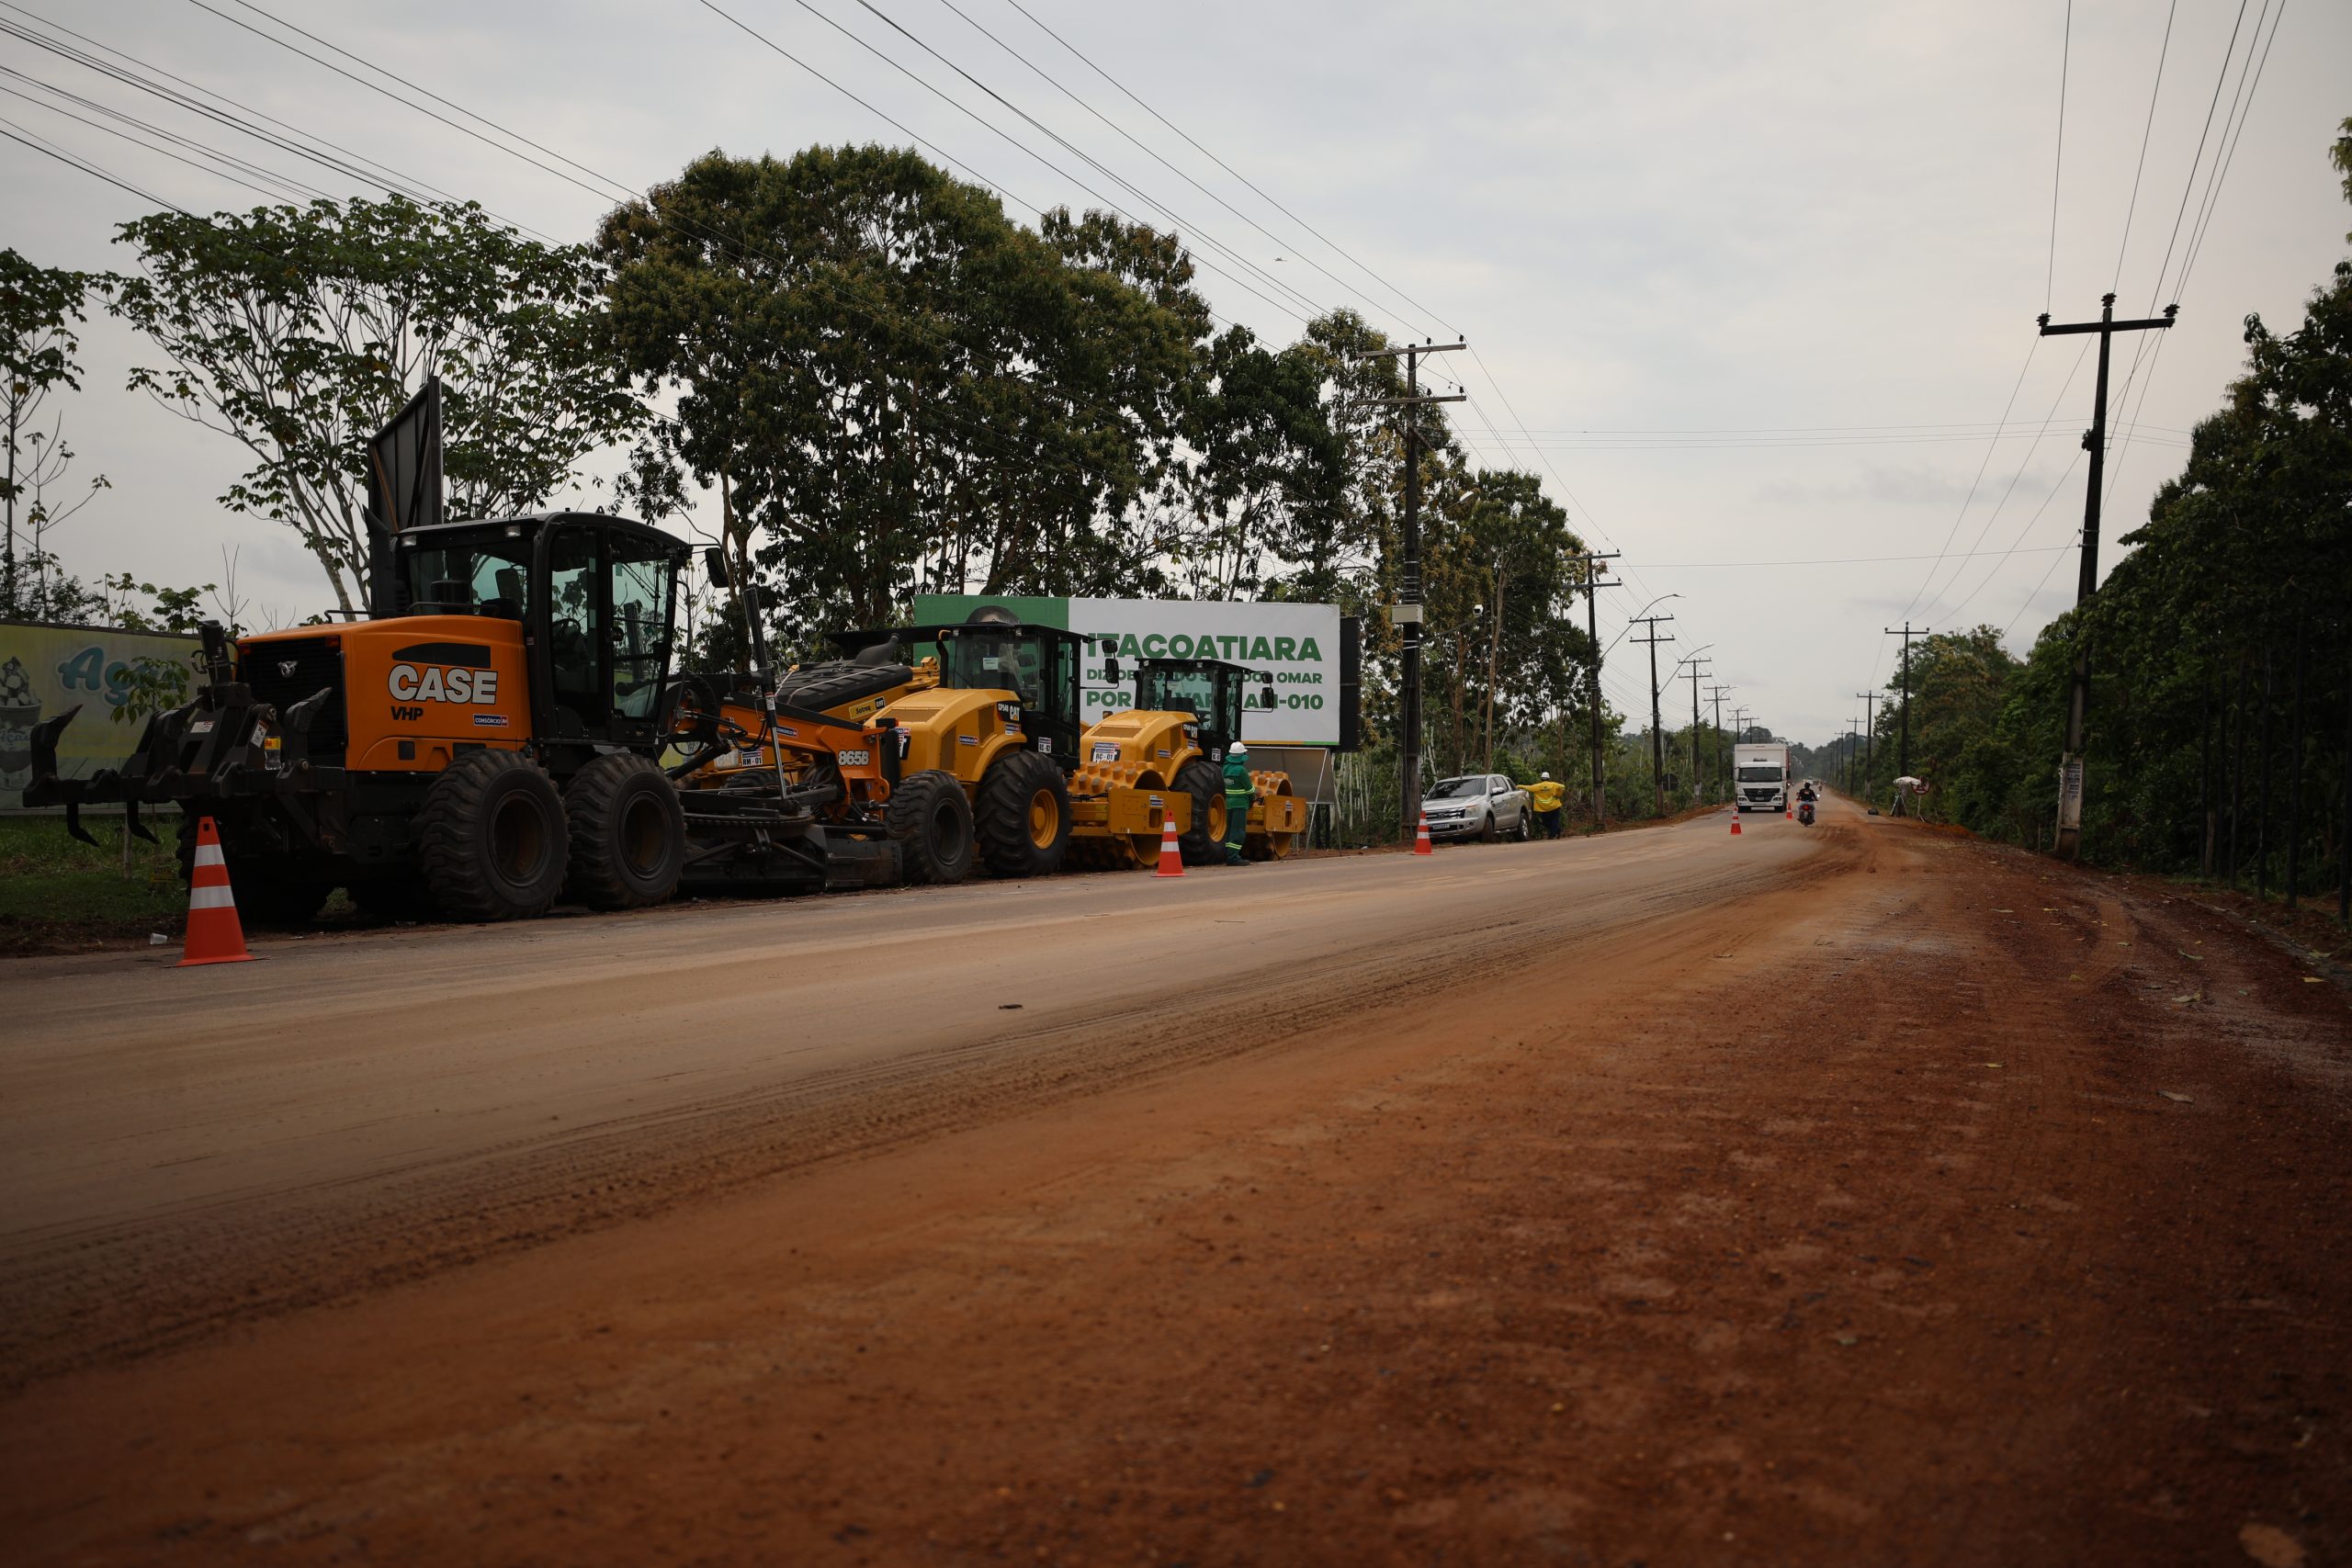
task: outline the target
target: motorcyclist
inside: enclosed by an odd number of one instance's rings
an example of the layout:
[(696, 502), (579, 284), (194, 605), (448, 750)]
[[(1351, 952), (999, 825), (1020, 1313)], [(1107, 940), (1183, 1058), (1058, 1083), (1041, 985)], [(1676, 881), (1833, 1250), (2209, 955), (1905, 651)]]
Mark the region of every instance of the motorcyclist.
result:
[(1249, 864), (1243, 851), (1246, 843), (1248, 816), (1254, 800), (1255, 787), (1250, 771), (1246, 747), (1238, 739), (1228, 748), (1222, 765), (1227, 813), (1224, 863), (1231, 867)]
[(1809, 823), (1814, 819), (1817, 796), (1814, 783), (1809, 779), (1802, 784), (1797, 795), (1798, 815), (1802, 821)]

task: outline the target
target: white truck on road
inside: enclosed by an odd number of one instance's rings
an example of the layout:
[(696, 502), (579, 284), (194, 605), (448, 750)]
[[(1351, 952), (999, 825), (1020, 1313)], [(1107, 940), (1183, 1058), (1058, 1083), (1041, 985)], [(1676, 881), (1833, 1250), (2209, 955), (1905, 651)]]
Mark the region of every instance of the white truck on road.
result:
[(1789, 805), (1791, 750), (1787, 742), (1736, 743), (1733, 755), (1735, 799), (1738, 812), (1786, 810)]

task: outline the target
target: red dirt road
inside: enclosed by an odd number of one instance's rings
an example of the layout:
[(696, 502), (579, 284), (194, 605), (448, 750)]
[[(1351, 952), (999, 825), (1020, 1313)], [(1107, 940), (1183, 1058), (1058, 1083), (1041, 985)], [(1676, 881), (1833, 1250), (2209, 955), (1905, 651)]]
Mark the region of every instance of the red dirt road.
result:
[[(1349, 988), (1338, 1004), (1250, 976), (1272, 1021), (1233, 1041), (1194, 1002), (1160, 1004), (1202, 1050), (1154, 1042), (1154, 1012), (1123, 1015), (1109, 1043), (1141, 1062), (1132, 1072), (1035, 1047), (1021, 1080), (956, 1117), (879, 1122), (859, 1098), (910, 1094), (904, 1073), (807, 1102), (746, 1095), (757, 1069), (723, 1055), (685, 1063), (741, 1114), (656, 1117), (695, 1157), (646, 1165), (653, 1145), (525, 1144), (503, 1111), (464, 1152), (517, 1206), (496, 1210), (429, 1181), (390, 1109), (367, 1140), (272, 1141), (266, 1060), (185, 1087), (189, 1119), (122, 1091), (143, 1121), (76, 1165), (40, 1143), (39, 1113), (104, 1127), (103, 1090), (37, 1050), (0, 1087), (31, 1216), (0, 1238), (12, 1382), (0, 1419), (0, 1536), (24, 1562), (2334, 1562), (2352, 1560), (2352, 1013), (2345, 992), (2185, 901), (1836, 807), (1819, 831), (1758, 820), (1731, 846), (1718, 819), (1615, 840), (1267, 873), (1251, 897), (1334, 898), (1319, 961)], [(1408, 902), (1438, 962), (1348, 924), (1413, 872), (1434, 874)], [(533, 1073), (569, 1105), (618, 1091), (521, 1056), (481, 1103), (528, 1104)], [(225, 1143), (201, 1207), (151, 1172), (184, 1136)], [(863, 1117), (869, 1134), (798, 1163), (756, 1135)], [(1068, 936), (1074, 954), (1124, 940), (1110, 912)], [(969, 1054), (923, 1069), (933, 1094), (987, 1066)], [(1132, 878), (1055, 897), (1125, 908)], [(92, 1280), (124, 1281), (140, 1312), (109, 1310)], [(314, 954), (319, 987), (367, 958)], [(888, 1008), (946, 1005), (900, 980)], [(181, 1234), (198, 1216), (217, 1268)], [(1444, 942), (1483, 909), (1476, 947)], [(272, 1183), (306, 1170), (300, 1204)]]

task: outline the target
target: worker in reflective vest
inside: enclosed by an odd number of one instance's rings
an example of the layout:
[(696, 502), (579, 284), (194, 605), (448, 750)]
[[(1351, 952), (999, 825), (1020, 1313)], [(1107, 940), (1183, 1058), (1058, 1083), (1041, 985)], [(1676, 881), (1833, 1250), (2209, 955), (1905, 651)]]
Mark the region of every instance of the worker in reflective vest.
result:
[(1565, 787), (1545, 771), (1528, 791), (1531, 804), (1536, 812), (1539, 829), (1548, 838), (1558, 839), (1562, 832), (1562, 811), (1565, 796)]
[(1249, 863), (1243, 852), (1246, 841), (1248, 816), (1254, 800), (1255, 787), (1249, 770), (1247, 748), (1238, 740), (1227, 750), (1222, 766), (1227, 814), (1225, 843), (1225, 864), (1238, 866)]

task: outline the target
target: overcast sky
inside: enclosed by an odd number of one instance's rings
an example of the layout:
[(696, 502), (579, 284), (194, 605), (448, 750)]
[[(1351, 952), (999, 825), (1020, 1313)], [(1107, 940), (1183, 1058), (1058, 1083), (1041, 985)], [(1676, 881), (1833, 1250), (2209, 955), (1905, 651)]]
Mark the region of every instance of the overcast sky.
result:
[[(1437, 360), (1473, 397), (1449, 412), (1481, 458), (1536, 468), (1595, 546), (1623, 549), (1630, 585), (1604, 597), (1604, 637), (1653, 596), (1673, 593), (1670, 658), (1708, 645), (1712, 677), (1780, 733), (1811, 742), (1836, 734), (1893, 666), (1886, 624), (2002, 626), (2018, 652), (2072, 596), (2092, 377), (2080, 337), (2036, 343), (2035, 314), (2089, 319), (2110, 287), (2132, 316), (2171, 300), (2235, 101), (2248, 106), (2172, 332), (2112, 415), (2139, 436), (2111, 459), (2105, 565), (2241, 362), (2246, 313), (2290, 329), (2352, 227), (2324, 151), (2352, 104), (2352, 9), (2338, 0), (2076, 0), (2050, 269), (2065, 0), (1921, 6), (1724, 5), (1022, 4), (1125, 87), (1421, 308), (1411, 307), (1238, 184), (1000, 0), (872, 0), (892, 18), (1148, 193), (1322, 305), (1353, 303), (1391, 333), (1464, 333), (1478, 352)], [(1091, 197), (829, 28), (828, 17), (944, 86), (955, 80), (851, 0), (719, 0), (726, 9), (873, 105), (864, 108), (691, 0), (370, 4), (266, 0), (267, 10), (634, 187), (663, 178), (703, 150), (786, 154), (810, 142), (906, 141), (878, 109), (1012, 193), (1015, 216)], [(285, 621), (327, 603), (323, 580), (287, 530), (220, 506), (243, 450), (120, 389), (141, 343), (103, 320), (85, 333), (86, 389), (67, 410), (83, 468), (115, 484), (54, 539), (78, 573), (126, 569), (172, 583), (219, 580), (223, 546), (239, 550), (238, 590)], [(188, 0), (27, 0), (6, 14), (46, 17), (553, 236), (586, 238), (606, 202), (277, 48)], [(43, 265), (129, 268), (112, 229), (144, 204), (12, 141), (0, 141), (8, 243)], [(252, 206), (254, 195), (17, 96), (0, 116), (164, 198), (198, 209)], [(333, 178), (6, 38), (0, 64), (318, 183)], [(1136, 150), (975, 28), (978, 23), (1275, 235), (1270, 241)], [(1202, 275), (1213, 308), (1280, 343), (1300, 321), (1221, 276)], [(1647, 671), (1621, 645), (1608, 683), (1620, 706), (1646, 705)], [(269, 24), (237, 0), (204, 2), (259, 28)], [(2140, 344), (2119, 344), (2119, 389)]]

